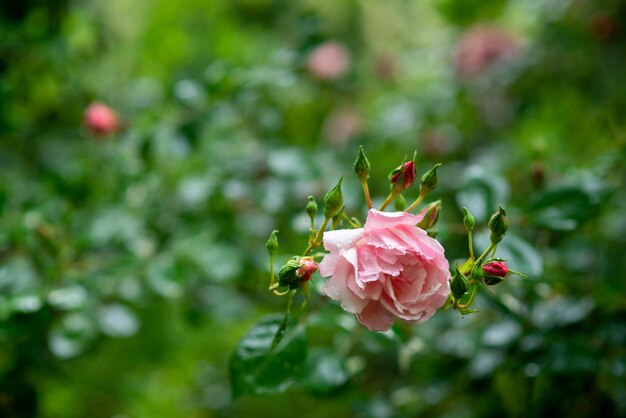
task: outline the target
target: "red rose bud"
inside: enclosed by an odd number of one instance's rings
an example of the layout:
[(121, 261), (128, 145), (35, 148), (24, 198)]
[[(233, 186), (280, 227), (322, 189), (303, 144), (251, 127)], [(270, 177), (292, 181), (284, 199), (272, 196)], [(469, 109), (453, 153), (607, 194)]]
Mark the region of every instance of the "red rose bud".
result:
[(414, 161), (409, 161), (403, 163), (398, 167), (391, 172), (389, 176), (393, 188), (399, 193), (401, 193), (405, 190), (411, 187), (411, 185), (415, 182), (416, 176), (416, 167)]
[(318, 270), (318, 264), (314, 261), (312, 257), (302, 257), (298, 261), (300, 268), (296, 272), (296, 276), (302, 281), (300, 282), (305, 282), (311, 279), (312, 275)]
[(482, 266), (482, 271), (484, 275), (483, 280), (485, 284), (490, 285), (494, 285), (499, 283), (505, 279), (510, 273), (508, 268), (505, 262), (496, 260), (487, 262)]
[(102, 136), (111, 134), (119, 130), (120, 126), (119, 120), (117, 115), (111, 108), (100, 102), (95, 102), (90, 104), (85, 111), (84, 118), (84, 123), (92, 134)]

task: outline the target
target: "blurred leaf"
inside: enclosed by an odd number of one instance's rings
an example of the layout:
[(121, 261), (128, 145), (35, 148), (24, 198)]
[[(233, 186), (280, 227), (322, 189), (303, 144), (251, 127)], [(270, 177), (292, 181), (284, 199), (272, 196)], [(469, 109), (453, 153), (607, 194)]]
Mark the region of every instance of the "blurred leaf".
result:
[(126, 337), (131, 336), (136, 333), (139, 328), (139, 323), (137, 318), (131, 310), (125, 306), (120, 304), (111, 304), (100, 309), (98, 313), (98, 321), (101, 331), (105, 334), (112, 337)]
[(281, 323), (283, 316), (279, 314), (273, 314), (264, 317), (246, 333), (235, 350), (230, 361), (231, 382), (234, 396), (238, 397), (245, 394), (270, 395), (283, 392), (295, 383), (295, 376), (302, 370), (306, 356), (306, 339), (304, 327), (300, 325), (288, 324), (286, 332), (279, 344), (272, 350), (272, 343)]
[(95, 327), (93, 323), (83, 312), (79, 313), (73, 313), (66, 316), (58, 323), (53, 327), (48, 338), (48, 344), (51, 352), (56, 356), (63, 359), (75, 357), (83, 352), (88, 346), (96, 335)]
[(335, 352), (325, 348), (317, 348), (310, 351), (301, 377), (299, 381), (300, 384), (314, 394), (321, 395), (331, 395), (347, 383), (349, 376), (342, 358)]
[(530, 207), (530, 215), (532, 220), (536, 225), (558, 231), (568, 231), (576, 229), (581, 223), (599, 216), (600, 213), (599, 208), (604, 201), (608, 191), (605, 187), (595, 188), (585, 187), (585, 183), (582, 180), (580, 184), (559, 186), (551, 189), (543, 193)]

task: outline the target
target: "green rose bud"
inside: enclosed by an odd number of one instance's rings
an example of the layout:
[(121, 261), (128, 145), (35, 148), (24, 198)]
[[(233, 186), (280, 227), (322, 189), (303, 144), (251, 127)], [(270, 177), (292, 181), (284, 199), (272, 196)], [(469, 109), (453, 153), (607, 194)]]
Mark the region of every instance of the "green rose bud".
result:
[(287, 261), (287, 263), (281, 267), (278, 273), (278, 281), (280, 286), (284, 287), (288, 287), (293, 290), (297, 288), (300, 283), (300, 279), (297, 273), (301, 266), (298, 261), (297, 256)]
[(341, 177), (336, 185), (325, 195), (323, 199), (324, 209), (324, 215), (326, 219), (330, 219), (334, 217), (342, 208), (344, 203), (341, 189), (341, 185), (343, 177)]
[(432, 228), (436, 224), (440, 210), (442, 206), (441, 199), (431, 203), (426, 206), (422, 211), (424, 215), (423, 219), (416, 225), (425, 230)]
[(277, 236), (278, 230), (273, 230), (268, 239), (266, 243), (266, 246), (267, 250), (270, 255), (274, 255), (276, 250), (278, 247), (278, 241)]
[(358, 155), (353, 165), (354, 170), (361, 182), (365, 182), (369, 177), (370, 167), (370, 163), (366, 156), (365, 157), (364, 151), (362, 146), (360, 146)]
[(317, 214), (318, 210), (318, 206), (314, 197), (314, 196), (310, 195), (309, 197), (308, 195), (308, 202), (305, 209), (307, 213), (311, 220), (315, 220), (314, 219)]
[(423, 175), (420, 180), (420, 194), (425, 194), (437, 188), (438, 182), (437, 169), (443, 164), (438, 163), (430, 170)]
[(468, 280), (459, 269), (456, 265), (456, 271), (451, 284), (451, 291), (454, 298), (458, 299), (462, 298), (467, 291), (468, 287)]
[(488, 223), (489, 228), (491, 232), (490, 237), (491, 242), (495, 244), (499, 243), (503, 238), (509, 227), (509, 222), (505, 210), (500, 206), (498, 210), (491, 217)]
[(463, 219), (463, 223), (467, 231), (470, 232), (472, 231), (475, 225), (475, 219), (466, 207), (463, 207), (464, 216)]

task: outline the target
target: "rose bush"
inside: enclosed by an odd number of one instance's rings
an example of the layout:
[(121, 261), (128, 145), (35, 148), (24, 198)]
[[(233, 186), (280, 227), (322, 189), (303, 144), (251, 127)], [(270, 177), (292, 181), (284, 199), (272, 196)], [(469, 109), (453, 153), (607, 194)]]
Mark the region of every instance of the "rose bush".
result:
[(371, 331), (389, 330), (396, 317), (410, 323), (419, 323), (428, 319), (444, 304), (450, 292), (449, 281), (450, 276), (449, 265), (442, 246), (422, 229), (415, 226), (423, 219), (424, 214), (415, 215), (404, 212), (382, 212), (371, 208), (363, 228), (329, 231), (324, 234), (324, 247), (329, 252), (320, 263), (319, 270), (321, 275), (330, 278), (323, 288), (326, 295), (341, 302), (343, 309), (355, 314), (358, 320)]

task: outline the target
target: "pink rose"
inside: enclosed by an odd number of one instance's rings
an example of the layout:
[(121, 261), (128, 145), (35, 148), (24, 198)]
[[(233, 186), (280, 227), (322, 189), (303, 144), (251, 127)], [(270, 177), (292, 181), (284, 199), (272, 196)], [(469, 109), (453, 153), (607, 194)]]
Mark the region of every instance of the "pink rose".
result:
[(84, 118), (84, 122), (89, 131), (96, 135), (107, 135), (116, 132), (120, 127), (118, 116), (111, 108), (104, 104), (99, 102), (95, 102), (90, 104), (85, 111)]
[(307, 66), (310, 73), (320, 79), (327, 80), (331, 80), (339, 78), (347, 72), (350, 66), (350, 54), (344, 45), (336, 42), (327, 42), (318, 46), (312, 50), (307, 59)]
[(397, 317), (410, 323), (420, 323), (431, 317), (445, 302), (450, 292), (449, 283), (449, 264), (445, 257), (443, 247), (423, 230), (415, 226), (425, 216), (401, 212), (382, 212), (370, 209), (364, 228), (329, 231), (324, 234), (324, 246), (329, 252), (319, 265), (320, 274), (330, 278), (322, 290), (328, 297), (340, 301), (342, 308), (356, 315), (357, 319), (371, 331), (381, 331), (389, 329)]

